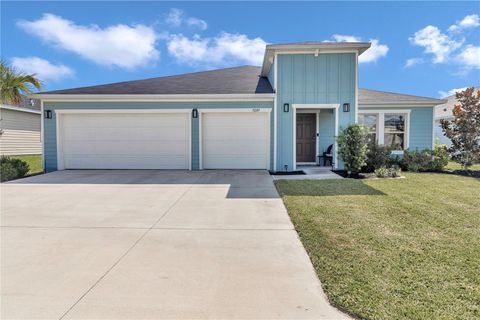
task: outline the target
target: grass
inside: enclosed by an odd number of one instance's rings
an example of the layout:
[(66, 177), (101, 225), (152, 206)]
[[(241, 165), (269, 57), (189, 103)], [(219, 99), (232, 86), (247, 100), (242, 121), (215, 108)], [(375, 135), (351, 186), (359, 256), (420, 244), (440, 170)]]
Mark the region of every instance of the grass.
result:
[(406, 179), (360, 181), (351, 179), (337, 180), (309, 180), (299, 181), (279, 180), (275, 182), (295, 226), (331, 302), (338, 307), (359, 318), (372, 319), (480, 319), (480, 216), (479, 179), (442, 174), (418, 173), (405, 173)]
[[(461, 164), (452, 161), (451, 160), (445, 169), (454, 170), (463, 170), (463, 168)], [(469, 170), (478, 171), (480, 171), (480, 164), (475, 164), (470, 167), (469, 166)]]
[(40, 155), (16, 155), (12, 156), (9, 156), (12, 158), (19, 159), (24, 161), (28, 163), (30, 169), (28, 173), (28, 175), (30, 175), (43, 172), (42, 171), (42, 156)]

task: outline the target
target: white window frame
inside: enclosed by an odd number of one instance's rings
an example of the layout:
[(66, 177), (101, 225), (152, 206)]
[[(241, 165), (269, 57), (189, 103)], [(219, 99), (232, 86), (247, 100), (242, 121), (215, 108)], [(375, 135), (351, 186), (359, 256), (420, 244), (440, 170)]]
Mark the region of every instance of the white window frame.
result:
[(404, 142), (404, 146), (403, 150), (393, 150), (391, 154), (403, 154), (404, 150), (409, 149), (410, 131), (410, 117), (411, 109), (402, 109), (398, 110), (394, 109), (390, 110), (386, 109), (387, 110), (359, 110), (359, 114), (366, 114), (377, 115), (377, 127), (376, 134), (377, 142), (380, 146), (384, 144), (385, 130), (385, 115), (403, 115), (405, 118)]

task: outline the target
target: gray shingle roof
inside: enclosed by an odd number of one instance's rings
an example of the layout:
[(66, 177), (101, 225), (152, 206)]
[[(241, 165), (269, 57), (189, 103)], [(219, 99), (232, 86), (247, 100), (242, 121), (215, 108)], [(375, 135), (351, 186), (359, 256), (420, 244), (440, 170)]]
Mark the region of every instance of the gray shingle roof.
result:
[[(249, 94), (274, 93), (268, 78), (259, 76), (261, 68), (253, 66), (237, 67), (192, 73), (138, 80), (61, 90), (45, 92), (40, 94), (93, 94), (97, 95), (108, 94), (123, 94), (127, 95), (144, 94)], [(359, 104), (363, 105), (368, 104), (392, 104), (396, 105), (409, 104), (443, 104), (445, 100), (395, 93), (365, 89), (359, 89)]]
[(259, 76), (261, 68), (252, 66), (237, 67), (170, 76), (131, 81), (77, 88), (44, 92), (41, 94), (251, 94), (272, 93), (274, 92), (267, 78)]
[[(454, 94), (444, 98), (446, 102), (444, 104), (438, 105), (435, 109), (435, 117), (438, 119), (446, 118), (450, 118), (453, 117), (453, 109), (455, 105), (457, 102), (456, 95)], [(480, 86), (476, 86), (478, 87), (474, 87), (476, 91), (480, 90)]]
[(433, 98), (418, 96), (396, 93), (381, 91), (366, 89), (359, 89), (359, 105), (366, 105), (370, 104), (374, 105), (389, 104), (399, 105), (418, 104), (429, 104), (436, 105), (440, 104), (445, 103), (445, 100)]

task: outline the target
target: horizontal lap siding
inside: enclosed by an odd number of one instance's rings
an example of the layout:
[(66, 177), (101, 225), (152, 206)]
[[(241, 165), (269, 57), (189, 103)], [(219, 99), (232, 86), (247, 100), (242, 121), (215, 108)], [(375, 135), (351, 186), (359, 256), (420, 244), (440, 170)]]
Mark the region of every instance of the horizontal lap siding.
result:
[(0, 154), (7, 155), (41, 154), (41, 136), (40, 132), (41, 122), (41, 118), (40, 114), (30, 113), (12, 110), (0, 109), (0, 126), (3, 132), (0, 136)]
[[(279, 111), (277, 117), (278, 132), (277, 137), (278, 150), (277, 155), (277, 170), (284, 170), (286, 164), (291, 171), (293, 167), (293, 109), (289, 112), (283, 112), (283, 103), (296, 104), (337, 104), (350, 103), (350, 112), (339, 111), (339, 124), (340, 128), (355, 122), (355, 64), (355, 53), (332, 53), (330, 54), (320, 54), (316, 57), (312, 54), (292, 54), (284, 55), (280, 53), (277, 57), (277, 82), (277, 106)], [(329, 141), (335, 140), (332, 136)]]
[[(44, 108), (49, 110), (64, 109), (83, 109), (87, 110), (104, 109), (193, 109), (217, 109), (240, 108), (273, 108), (273, 102), (176, 102), (82, 102), (44, 102)], [(56, 114), (52, 111), (52, 119), (45, 119), (44, 125), (45, 143), (45, 168), (49, 171), (53, 171), (57, 170), (57, 159), (56, 126)], [(198, 118), (192, 119), (191, 127), (192, 129), (191, 136), (192, 170), (199, 170), (199, 125)]]

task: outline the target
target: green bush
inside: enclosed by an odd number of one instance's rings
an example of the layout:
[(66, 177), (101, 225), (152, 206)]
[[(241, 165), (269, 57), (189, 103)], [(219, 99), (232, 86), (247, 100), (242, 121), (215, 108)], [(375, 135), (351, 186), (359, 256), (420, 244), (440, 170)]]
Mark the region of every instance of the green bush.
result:
[(441, 171), (448, 165), (449, 157), (446, 146), (440, 145), (436, 145), (434, 150), (425, 149), (420, 151), (411, 151), (405, 150), (403, 160), (403, 165), (405, 170), (416, 172), (421, 171)]
[(404, 155), (403, 162), (406, 170), (415, 172), (431, 170), (432, 154), (431, 150), (426, 149), (421, 151), (413, 151), (405, 150)]
[(357, 124), (353, 124), (341, 130), (341, 131), (337, 139), (338, 145), (338, 153), (339, 157), (345, 164), (345, 169), (350, 173), (358, 173), (362, 167), (366, 165), (367, 151), (368, 150), (367, 143), (367, 131), (365, 127)]
[(448, 164), (450, 159), (448, 151), (447, 146), (438, 144), (436, 144), (434, 149), (433, 152), (433, 159), (431, 163), (431, 167), (430, 169), (434, 171), (440, 171), (444, 169)]
[(383, 167), (389, 167), (392, 163), (391, 147), (377, 144), (376, 142), (372, 142), (368, 144), (368, 148), (366, 161), (366, 165), (362, 169), (363, 172), (372, 172)]
[(27, 174), (29, 170), (29, 166), (26, 162), (19, 159), (14, 159), (3, 155), (0, 159), (0, 179), (3, 183), (3, 181), (8, 181), (14, 179), (23, 177)]
[(375, 175), (379, 178), (391, 177), (392, 178), (400, 177), (401, 175), (401, 171), (400, 167), (396, 166), (393, 166), (388, 168), (384, 166), (379, 168), (378, 168), (374, 171)]
[(387, 177), (388, 173), (388, 169), (387, 168), (383, 166), (384, 167), (380, 167), (376, 169), (375, 170), (374, 172), (377, 177), (382, 178)]

